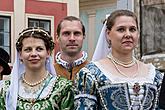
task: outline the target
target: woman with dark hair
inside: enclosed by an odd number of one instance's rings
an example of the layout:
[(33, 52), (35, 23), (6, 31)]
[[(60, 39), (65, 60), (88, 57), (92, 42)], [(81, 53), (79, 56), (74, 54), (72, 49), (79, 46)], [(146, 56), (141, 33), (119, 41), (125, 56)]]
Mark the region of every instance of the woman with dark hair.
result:
[(1, 84), (3, 79), (3, 75), (8, 75), (12, 72), (11, 71), (9, 64), (8, 64), (10, 60), (10, 57), (8, 53), (2, 48), (0, 48), (0, 87), (1, 89)]
[(57, 77), (56, 74), (52, 61), (51, 56), (50, 56), (52, 51), (54, 47), (54, 43), (51, 36), (50, 36), (48, 32), (41, 28), (37, 27), (38, 28), (28, 28), (22, 31), (19, 35), (19, 37), (16, 43), (16, 47), (17, 51), (16, 57), (11, 74), (11, 80), (9, 81), (5, 81), (4, 88), (2, 95), (4, 98), (3, 100), (2, 97), (0, 101), (1, 105), (1, 110), (3, 110), (3, 108), (7, 110), (62, 110), (72, 110), (73, 104), (72, 82), (64, 78)]
[[(116, 10), (108, 17), (106, 22), (103, 28), (94, 54), (93, 61), (85, 67), (81, 69), (77, 76), (75, 83), (75, 109), (80, 110), (153, 110), (157, 109), (159, 92), (160, 92), (161, 84), (163, 76), (160, 72), (155, 70), (155, 67), (151, 64), (145, 64), (134, 57), (133, 51), (138, 43), (139, 35), (138, 24), (136, 15), (132, 12), (128, 10)], [(103, 46), (105, 48), (99, 48)]]

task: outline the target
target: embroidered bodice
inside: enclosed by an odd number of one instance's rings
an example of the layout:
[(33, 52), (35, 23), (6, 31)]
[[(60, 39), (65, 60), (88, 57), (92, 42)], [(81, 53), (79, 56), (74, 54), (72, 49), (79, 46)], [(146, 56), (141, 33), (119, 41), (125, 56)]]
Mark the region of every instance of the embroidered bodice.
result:
[(110, 77), (108, 77), (112, 75), (107, 76), (104, 70), (97, 64), (92, 62), (93, 63), (88, 64), (85, 68), (82, 68), (77, 77), (75, 83), (76, 88), (78, 88), (75, 93), (75, 108), (78, 110), (81, 108), (81, 110), (86, 110), (84, 109), (90, 108), (90, 110), (140, 110), (138, 109), (145, 110), (156, 109), (157, 105), (157, 100), (161, 83), (163, 76), (160, 72), (156, 71), (152, 65), (149, 65), (150, 69), (150, 70), (148, 74), (149, 75), (144, 78), (126, 79), (128, 78), (118, 78), (114, 76)]
[[(35, 88), (34, 88), (26, 86), (25, 85), (22, 80), (21, 78), (19, 81), (19, 88), (17, 105), (17, 109), (20, 110), (72, 110), (73, 108), (73, 95), (72, 86), (72, 82), (60, 77), (54, 77), (51, 75), (49, 75), (46, 80), (41, 83), (42, 84)], [(0, 95), (3, 96), (0, 100), (1, 106), (3, 105), (3, 107), (2, 108), (5, 106), (4, 98), (5, 96), (5, 91), (4, 93)], [(9, 86), (9, 80), (7, 83), (6, 81), (5, 87)], [(2, 110), (6, 110), (4, 109), (2, 109)]]

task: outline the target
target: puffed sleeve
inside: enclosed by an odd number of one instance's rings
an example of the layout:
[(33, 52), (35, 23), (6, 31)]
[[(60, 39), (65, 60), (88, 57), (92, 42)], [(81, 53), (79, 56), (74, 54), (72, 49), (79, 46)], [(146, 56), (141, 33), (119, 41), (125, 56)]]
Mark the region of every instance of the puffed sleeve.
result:
[(158, 101), (158, 105), (160, 109), (161, 110), (165, 110), (165, 77), (164, 73), (162, 74), (161, 75), (159, 71), (157, 71), (156, 78), (155, 77), (157, 84), (157, 85), (160, 90), (159, 96), (158, 99), (159, 97)]
[(6, 92), (9, 87), (10, 83), (10, 81), (8, 80), (4, 80), (4, 81), (0, 83), (2, 83), (0, 89), (0, 110), (6, 110), (5, 103)]
[(160, 95), (159, 100), (159, 106), (161, 109), (165, 109), (165, 75), (164, 75), (161, 87)]
[(61, 103), (60, 108), (60, 110), (73, 110), (74, 106), (74, 94), (72, 84), (72, 82), (68, 80), (65, 81), (67, 81), (63, 90), (62, 93), (63, 98), (62, 99), (60, 103)]
[(75, 91), (74, 104), (75, 110), (96, 110), (97, 108), (97, 103), (96, 92), (95, 81), (95, 77), (96, 76), (92, 75), (92, 73), (85, 67), (81, 69), (77, 75), (75, 79), (75, 84), (74, 82), (75, 87)]
[(5, 110), (5, 102), (4, 98), (2, 85), (1, 84), (0, 93), (0, 106), (1, 110)]

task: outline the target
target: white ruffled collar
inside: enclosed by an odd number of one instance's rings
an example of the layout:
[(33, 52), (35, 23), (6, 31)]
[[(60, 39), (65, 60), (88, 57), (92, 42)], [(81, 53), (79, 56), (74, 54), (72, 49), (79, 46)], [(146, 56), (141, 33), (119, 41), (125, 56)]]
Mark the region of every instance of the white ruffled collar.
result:
[(67, 62), (62, 59), (61, 58), (61, 54), (59, 51), (56, 55), (56, 62), (61, 65), (67, 69), (70, 69), (70, 67), (74, 67), (83, 63), (87, 60), (87, 53), (84, 51), (82, 51), (82, 55), (84, 55), (82, 57), (76, 60), (72, 63), (71, 64)]

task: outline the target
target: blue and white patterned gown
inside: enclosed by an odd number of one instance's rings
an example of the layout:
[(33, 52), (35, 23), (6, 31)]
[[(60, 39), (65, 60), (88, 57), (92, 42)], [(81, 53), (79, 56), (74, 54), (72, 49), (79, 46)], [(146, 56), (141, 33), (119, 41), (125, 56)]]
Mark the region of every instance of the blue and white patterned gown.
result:
[(155, 70), (155, 67), (151, 64), (147, 64), (149, 70), (146, 76), (144, 77), (126, 78), (122, 78), (116, 77), (114, 76), (110, 73), (107, 74), (105, 70), (101, 67), (102, 65), (96, 62), (91, 62), (85, 67), (81, 69), (77, 76), (75, 80), (75, 97), (74, 101), (75, 107), (76, 110), (155, 110), (157, 109), (159, 93), (163, 76), (159, 71)]

